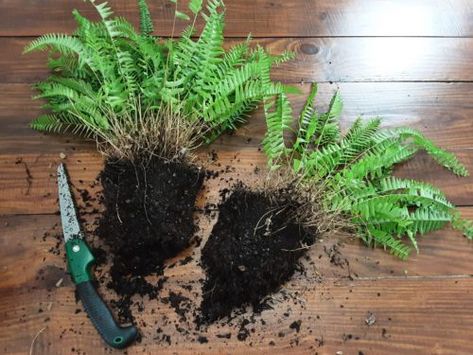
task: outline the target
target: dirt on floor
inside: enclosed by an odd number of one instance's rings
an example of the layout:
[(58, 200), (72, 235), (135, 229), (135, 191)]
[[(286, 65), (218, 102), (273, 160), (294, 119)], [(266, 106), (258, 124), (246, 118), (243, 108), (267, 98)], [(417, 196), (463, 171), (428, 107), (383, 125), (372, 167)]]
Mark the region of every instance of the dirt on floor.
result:
[[(305, 298), (297, 291), (286, 288), (288, 282), (310, 282), (311, 287), (321, 288), (316, 265), (326, 258), (336, 267), (334, 250), (319, 250), (318, 255), (305, 249), (315, 241), (315, 235), (294, 223), (288, 223), (289, 211), (298, 207), (284, 194), (272, 194), (257, 192), (239, 183), (239, 174), (228, 166), (222, 166), (215, 155), (204, 172), (190, 165), (156, 161), (152, 167), (142, 167), (122, 161), (109, 161), (100, 177), (106, 198), (94, 187), (100, 185), (100, 181), (95, 181), (86, 189), (73, 187), (81, 197), (79, 212), (97, 263), (94, 273), (97, 278), (97, 287), (121, 323), (134, 322), (147, 342), (173, 345), (183, 341), (204, 343), (241, 341), (250, 344), (265, 344), (274, 345), (281, 341), (297, 346), (301, 337), (311, 334), (319, 319), (305, 317)], [(147, 225), (147, 218), (142, 205), (146, 201), (155, 222), (167, 212), (173, 222), (179, 220), (183, 223), (169, 230), (188, 232), (187, 242), (177, 239), (183, 248), (190, 246), (175, 258), (166, 260), (172, 252), (160, 253), (161, 242), (153, 238), (152, 227)], [(278, 328), (278, 333), (268, 333), (266, 322), (274, 317), (274, 311), (285, 325)], [(58, 242), (50, 252), (62, 254), (62, 236), (57, 235)], [(172, 217), (174, 206), (181, 206), (191, 212)], [(323, 338), (314, 332), (315, 348), (323, 346)], [(195, 201), (205, 178), (205, 191), (200, 202)], [(133, 241), (139, 246), (146, 242), (149, 249), (126, 250), (135, 247)], [(184, 278), (173, 278), (174, 268), (179, 268)], [(154, 184), (147, 184), (147, 198), (141, 186), (150, 181), (150, 174)], [(186, 191), (185, 196), (172, 196), (174, 191)], [(96, 202), (101, 202), (107, 211), (103, 214)], [(132, 259), (136, 252), (142, 253), (140, 258)], [(146, 233), (132, 235), (132, 230)], [(110, 212), (118, 207), (118, 215)], [(129, 230), (124, 225), (125, 221), (130, 224)], [(185, 178), (176, 177), (182, 173)], [(97, 215), (98, 220), (90, 222)], [(208, 229), (211, 235), (207, 241)], [(155, 224), (160, 225), (164, 219)]]

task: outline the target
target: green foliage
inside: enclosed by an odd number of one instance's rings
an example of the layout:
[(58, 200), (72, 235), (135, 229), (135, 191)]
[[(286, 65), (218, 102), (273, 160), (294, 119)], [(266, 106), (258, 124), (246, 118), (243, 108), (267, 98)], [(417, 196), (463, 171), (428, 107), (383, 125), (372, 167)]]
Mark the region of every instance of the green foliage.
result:
[(194, 15), (196, 15), (201, 11), (203, 3), (203, 0), (191, 0), (188, 5), (189, 9), (191, 10)]
[[(338, 93), (334, 95), (326, 112), (321, 114), (313, 107), (318, 86), (313, 85), (299, 116), (297, 128), (291, 129), (292, 110), (286, 95), (282, 94), (265, 101), (267, 126), (264, 148), (269, 160), (270, 167), (275, 170), (285, 164), (290, 165), (297, 176), (306, 181), (320, 183), (326, 188), (323, 206), (327, 211), (341, 213), (349, 218), (354, 226), (359, 237), (369, 246), (382, 245), (400, 258), (407, 258), (411, 249), (401, 239), (406, 236), (414, 248), (418, 251), (416, 236), (440, 229), (449, 223), (455, 228), (463, 232), (469, 239), (473, 239), (473, 223), (462, 219), (456, 209), (440, 190), (426, 183), (393, 177), (392, 174), (394, 166), (411, 158), (420, 150), (424, 150), (439, 164), (460, 176), (467, 176), (468, 172), (454, 155), (438, 147), (418, 131), (408, 128), (380, 129), (381, 120), (376, 118), (365, 121), (358, 117), (343, 137), (340, 132), (339, 120), (342, 109), (342, 102)], [(296, 138), (288, 144), (285, 138), (291, 131)]]
[(138, 4), (140, 16), (140, 29), (141, 33), (145, 35), (149, 35), (153, 33), (154, 28), (149, 9), (146, 0), (138, 0)]
[[(103, 139), (115, 146), (124, 128), (144, 123), (132, 118), (145, 116), (149, 119), (160, 120), (160, 111), (184, 118), (191, 123), (200, 123), (204, 128), (198, 130), (199, 140), (208, 143), (227, 130), (232, 130), (245, 120), (245, 115), (265, 97), (283, 93), (290, 90), (279, 83), (273, 83), (270, 78), (270, 70), (274, 66), (293, 57), (289, 52), (279, 56), (272, 56), (260, 47), (250, 48), (249, 40), (226, 51), (223, 47), (224, 14), (222, 0), (207, 0), (205, 12), (202, 0), (193, 0), (187, 5), (196, 19), (199, 14), (203, 18), (204, 26), (200, 35), (196, 40), (194, 24), (190, 25), (178, 39), (163, 40), (152, 35), (153, 24), (146, 0), (137, 0), (140, 17), (140, 33), (123, 18), (115, 17), (106, 2), (98, 4), (95, 0), (89, 0), (100, 16), (100, 22), (89, 21), (77, 11), (72, 12), (78, 26), (74, 35), (58, 34), (47, 34), (31, 42), (25, 49), (25, 53), (40, 50), (49, 52), (49, 67), (53, 73), (48, 79), (35, 85), (39, 93), (36, 98), (45, 99), (49, 114), (37, 118), (30, 126), (40, 131), (73, 133)], [(188, 15), (178, 10), (177, 1), (173, 0), (177, 19), (189, 19)]]

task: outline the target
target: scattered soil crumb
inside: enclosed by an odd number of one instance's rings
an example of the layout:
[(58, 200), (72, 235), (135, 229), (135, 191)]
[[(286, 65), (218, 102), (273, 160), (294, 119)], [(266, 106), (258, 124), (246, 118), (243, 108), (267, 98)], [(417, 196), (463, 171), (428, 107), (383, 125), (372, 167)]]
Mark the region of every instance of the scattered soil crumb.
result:
[(31, 188), (33, 180), (33, 177), (29, 168), (28, 164), (25, 162), (24, 162), (22, 158), (17, 158), (17, 160), (15, 162), (16, 165), (21, 164), (23, 165), (25, 169), (26, 177), (27, 188), (25, 194), (25, 195), (29, 195), (30, 193)]
[(290, 329), (294, 329), (297, 333), (299, 333), (301, 326), (302, 322), (301, 320), (297, 320), (290, 324)]
[(204, 336), (199, 336), (197, 339), (198, 342), (202, 344), (207, 343), (208, 343), (208, 338)]
[(368, 312), (366, 317), (365, 322), (368, 326), (371, 326), (375, 324), (376, 322), (376, 316), (372, 312)]

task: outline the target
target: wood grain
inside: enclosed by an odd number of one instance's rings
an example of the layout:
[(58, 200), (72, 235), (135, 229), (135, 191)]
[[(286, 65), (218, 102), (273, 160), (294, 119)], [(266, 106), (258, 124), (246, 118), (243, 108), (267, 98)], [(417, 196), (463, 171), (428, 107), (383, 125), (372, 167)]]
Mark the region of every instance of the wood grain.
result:
[[(273, 297), (274, 309), (265, 311), (255, 320), (254, 331), (246, 341), (239, 341), (236, 336), (245, 315), (203, 329), (195, 328), (192, 315), (186, 322), (178, 322), (178, 316), (164, 299), (170, 291), (186, 292), (192, 304), (197, 307), (201, 299), (200, 280), (204, 275), (199, 264), (200, 248), (189, 248), (169, 262), (164, 274), (169, 277), (158, 300), (145, 300), (145, 312), (134, 311), (144, 339), (129, 349), (128, 353), (196, 354), (334, 354), (341, 350), (345, 354), (472, 354), (473, 348), (470, 338), (473, 325), (473, 276), (471, 270), (473, 243), (447, 228), (420, 238), (421, 253), (404, 263), (379, 249), (368, 249), (351, 236), (335, 235), (318, 242), (310, 251), (310, 259), (304, 261), (305, 273), (296, 275)], [(383, 116), (385, 127), (404, 125), (418, 128), (440, 145), (454, 152), (473, 173), (473, 2), (467, 0), (226, 0), (226, 46), (231, 46), (251, 32), (257, 42), (276, 54), (288, 49), (296, 51), (297, 59), (274, 70), (272, 78), (288, 83), (303, 83), (300, 88), (306, 95), (311, 81), (321, 82), (319, 105), (325, 108), (332, 93), (338, 88), (344, 98), (345, 108), (342, 119), (344, 130), (359, 114), (364, 117)], [(27, 124), (40, 113), (40, 102), (32, 102), (30, 84), (47, 76), (45, 54), (21, 55), (23, 46), (36, 36), (49, 32), (71, 33), (75, 26), (71, 12), (76, 7), (85, 15), (98, 19), (91, 5), (78, 0), (0, 0), (0, 196), (0, 352), (7, 354), (99, 354), (122, 353), (105, 347), (74, 297), (73, 285), (66, 272), (58, 222), (55, 171), (61, 153), (65, 153), (80, 213), (90, 242), (96, 245), (92, 222), (97, 216), (98, 201), (85, 204), (79, 190), (86, 189), (94, 196), (101, 189), (95, 179), (102, 166), (102, 157), (96, 153), (94, 144), (74, 138), (41, 134), (31, 130)], [(264, 168), (256, 175), (255, 166), (265, 167), (265, 156), (258, 150), (265, 128), (261, 111), (256, 111), (250, 123), (242, 127), (233, 135), (222, 136), (212, 147), (198, 152), (198, 163), (216, 170), (231, 170), (207, 182), (198, 200), (197, 207), (219, 202), (218, 190), (240, 180), (253, 184), (265, 176)], [(437, 185), (459, 206), (462, 215), (473, 220), (473, 177), (457, 178), (438, 166), (424, 154), (396, 169), (397, 176), (420, 179)], [(170, 36), (174, 9), (168, 0), (149, 1), (155, 20), (156, 34)], [(110, 2), (117, 14), (129, 18), (137, 27), (138, 17), (135, 0), (115, 0)], [(117, 297), (103, 286), (109, 279), (107, 266), (101, 266), (94, 272), (101, 281), (100, 291), (107, 301)], [(204, 244), (214, 221), (196, 212)], [(220, 166), (208, 159), (208, 149), (216, 149)], [(304, 98), (292, 97), (295, 112), (301, 108)], [(290, 328), (291, 322), (302, 320), (299, 334)], [(369, 311), (377, 320), (369, 327), (366, 322)], [(190, 255), (194, 260), (181, 266), (179, 260)], [(163, 340), (158, 328), (170, 337), (170, 344)], [(208, 338), (208, 343), (199, 343), (196, 339), (201, 335)], [(341, 262), (339, 267), (329, 260), (335, 255)], [(233, 333), (230, 339), (216, 337), (227, 332)], [(176, 330), (177, 325), (188, 331), (188, 336)], [(180, 31), (186, 23), (179, 21), (175, 30)]]
[[(346, 269), (333, 266), (322, 249), (334, 240), (327, 240), (315, 246), (310, 252), (312, 260), (316, 260), (315, 266), (308, 266), (305, 274), (298, 274), (284, 286), (284, 293), (294, 295), (285, 301), (276, 292), (273, 310), (264, 311), (260, 318), (267, 324), (256, 323), (254, 333), (244, 342), (237, 340), (235, 335), (243, 318), (237, 318), (228, 324), (219, 323), (208, 328), (195, 328), (191, 318), (178, 324), (190, 331), (189, 336), (177, 331), (174, 327), (177, 317), (173, 309), (159, 300), (145, 300), (145, 312), (135, 312), (138, 324), (146, 339), (129, 349), (129, 353), (191, 353), (195, 352), (216, 353), (295, 353), (308, 352), (333, 353), (341, 349), (345, 352), (384, 353), (467, 353), (472, 347), (467, 337), (473, 325), (471, 292), (473, 285), (471, 276), (462, 274), (462, 270), (467, 270), (472, 244), (447, 230), (421, 240), (422, 254), (412, 259), (409, 264), (403, 263), (381, 250), (371, 250), (353, 242), (344, 243), (340, 252), (350, 262), (351, 280)], [(38, 337), (34, 345), (35, 353), (62, 353), (77, 350), (98, 354), (111, 352), (103, 344), (84, 313), (74, 299), (73, 285), (65, 273), (62, 246), (56, 241), (58, 215), (3, 217), (0, 224), (0, 246), (11, 252), (0, 260), (0, 269), (2, 273), (0, 313), (0, 349), (9, 354), (23, 353), (28, 350), (34, 337), (42, 328), (47, 327)], [(190, 263), (166, 269), (165, 274), (168, 278), (160, 297), (164, 297), (172, 290), (182, 290), (182, 286), (189, 285), (193, 287), (189, 296), (194, 307), (200, 303), (200, 287), (194, 281), (204, 276), (198, 264), (199, 248), (187, 250), (169, 263), (174, 263), (189, 255), (195, 259)], [(171, 337), (171, 344), (154, 339), (158, 327)], [(288, 326), (295, 320), (302, 320), (301, 332), (297, 333)], [(376, 323), (369, 327), (365, 321), (369, 311), (376, 316)], [(108, 301), (116, 297), (102, 285), (100, 289)], [(206, 336), (210, 342), (202, 345), (195, 341), (198, 335)], [(232, 339), (222, 339), (215, 335), (232, 332)], [(472, 208), (461, 210), (467, 218), (473, 216)], [(106, 276), (106, 270), (101, 267), (96, 272), (97, 277)], [(60, 250), (59, 255), (49, 252), (50, 248)], [(289, 307), (291, 311), (288, 317), (281, 316)]]
[[(57, 209), (56, 165), (61, 160), (59, 154), (0, 155), (0, 215), (21, 214), (34, 214), (55, 213)], [(254, 173), (256, 167), (264, 168), (266, 164), (265, 157), (255, 144), (255, 140), (247, 144), (242, 143), (236, 151), (239, 142), (233, 137), (228, 137), (222, 145), (216, 144), (213, 148), (218, 154), (220, 167), (207, 163), (207, 149), (199, 152), (199, 163), (215, 171), (225, 170), (225, 166), (231, 166), (234, 170), (226, 174), (222, 173), (221, 180), (207, 182), (208, 189), (217, 194), (219, 188), (228, 187), (238, 180), (245, 181), (251, 183), (257, 180), (262, 181), (265, 177), (264, 172)], [(422, 180), (432, 183), (442, 189), (453, 203), (464, 206), (473, 205), (473, 177), (460, 178), (453, 175), (448, 171), (436, 165), (432, 159), (424, 154), (420, 154), (415, 159), (400, 166), (396, 171), (396, 175), (403, 177)], [(66, 162), (69, 168), (72, 182), (79, 187), (79, 181), (83, 181), (82, 188), (86, 188), (95, 181), (102, 167), (103, 161), (101, 156), (96, 153), (80, 153), (66, 150)], [(472, 150), (460, 150), (455, 152), (470, 171), (473, 171), (473, 157)]]
[[(315, 269), (324, 278), (336, 279), (350, 276), (359, 279), (374, 279), (413, 276), (420, 277), (447, 276), (470, 276), (469, 267), (473, 250), (473, 243), (450, 228), (444, 229), (419, 238), (420, 254), (412, 253), (408, 262), (401, 262), (395, 257), (380, 248), (374, 249), (365, 247), (361, 241), (349, 235), (343, 234), (329, 235), (316, 243), (309, 253), (310, 259), (316, 261), (315, 266), (306, 263), (306, 269)], [(3, 258), (2, 263), (7, 267), (3, 270), (1, 288), (14, 288), (24, 283), (29, 284), (34, 283), (37, 271), (46, 264), (61, 265), (64, 252), (62, 242), (62, 232), (59, 215), (46, 214), (42, 215), (22, 215), (2, 216), (0, 225), (1, 239), (0, 244), (11, 252)], [(99, 214), (90, 212), (90, 208), (83, 206), (80, 197), (76, 200), (80, 203), (78, 209), (88, 241), (95, 245), (99, 242), (94, 232), (96, 228), (95, 221), (100, 218)], [(196, 216), (201, 229), (198, 233), (203, 239), (201, 246), (205, 244), (215, 219), (210, 219), (197, 212)], [(167, 271), (168, 275), (177, 277), (199, 267), (195, 265), (177, 265)], [(348, 260), (349, 265), (334, 266), (330, 261), (330, 251), (335, 244), (338, 249), (340, 258)], [(191, 247), (166, 263), (171, 265), (189, 255), (200, 256), (200, 248)], [(464, 218), (473, 218), (473, 207), (461, 207), (459, 210)], [(55, 249), (58, 239), (61, 243), (59, 256), (49, 252), (51, 248)], [(212, 202), (218, 202), (218, 197), (213, 197)]]
[[(410, 126), (418, 129), (441, 146), (448, 149), (467, 149), (472, 147), (473, 125), (473, 95), (473, 83), (348, 83), (332, 84), (326, 83), (320, 85), (318, 104), (321, 110), (326, 108), (331, 96), (338, 88), (344, 100), (344, 110), (342, 116), (342, 125), (345, 129), (359, 115), (368, 118), (378, 116), (383, 117), (383, 126)], [(2, 95), (0, 102), (0, 154), (30, 154), (35, 152), (59, 154), (63, 149), (83, 149), (88, 147), (80, 140), (55, 135), (49, 136), (31, 130), (28, 126), (29, 122), (40, 114), (40, 102), (31, 100), (33, 92), (28, 84), (0, 84)], [(246, 145), (246, 140), (252, 138), (257, 141), (264, 136), (265, 126), (261, 110), (254, 113), (249, 124), (240, 128), (233, 139), (220, 141), (223, 146), (231, 146), (233, 150)], [(300, 112), (310, 85), (299, 85), (304, 94), (290, 97), (295, 113)]]
[[(257, 0), (227, 0), (226, 22), (225, 33), (227, 37), (245, 37), (250, 32), (256, 37), (339, 36), (469, 36), (473, 35), (472, 3), (468, 0), (399, 0), (395, 1), (381, 0)], [(85, 16), (98, 17), (90, 5), (77, 0), (38, 1), (34, 0), (3, 0), (1, 4), (0, 19), (0, 36), (32, 36), (50, 32), (72, 32), (75, 26), (71, 13), (74, 8), (79, 9)], [(154, 20), (156, 33), (163, 36), (171, 34), (173, 16), (174, 12), (173, 4), (166, 0), (149, 1)], [(131, 19), (137, 26), (138, 16), (135, 0), (115, 0), (111, 3), (116, 14)], [(178, 32), (187, 24), (183, 21), (178, 21), (177, 27)], [(183, 1), (183, 10), (187, 1)]]
[[(403, 279), (336, 281), (323, 282), (311, 288), (290, 286), (288, 291), (299, 292), (306, 301), (306, 307), (295, 317), (280, 318), (281, 314), (289, 307), (297, 308), (287, 302), (278, 304), (273, 311), (265, 311), (261, 317), (266, 324), (257, 323), (254, 327), (255, 331), (244, 343), (236, 339), (236, 326), (221, 325), (194, 331), (192, 325), (183, 327), (191, 330), (191, 335), (185, 337), (173, 330), (176, 316), (171, 308), (155, 303), (147, 306), (156, 310), (155, 315), (147, 312), (139, 315), (140, 329), (147, 337), (127, 350), (127, 354), (197, 354), (334, 354), (342, 349), (343, 353), (357, 354), (361, 351), (366, 354), (471, 354), (471, 344), (469, 337), (473, 324), (471, 310), (473, 304), (471, 293), (473, 282), (471, 278), (424, 279), (408, 278)], [(2, 332), (0, 336), (0, 348), (7, 354), (27, 354), (34, 338), (41, 329), (45, 328), (33, 344), (34, 354), (59, 354), (77, 352), (98, 354), (123, 353), (106, 348), (83, 312), (75, 314), (81, 306), (75, 303), (72, 288), (68, 285), (49, 291), (43, 288), (19, 290), (1, 290), (3, 301), (0, 306)], [(160, 327), (171, 339), (171, 344), (157, 340), (156, 331)], [(376, 324), (367, 327), (365, 320), (369, 312), (376, 315)], [(300, 334), (289, 328), (294, 320), (302, 320)], [(199, 335), (207, 337), (209, 344), (199, 344), (196, 340)], [(217, 335), (232, 332), (231, 339), (220, 339)]]
[[(403, 81), (473, 81), (473, 64), (469, 58), (473, 57), (473, 38), (339, 38), (278, 38), (254, 39), (253, 44), (260, 44), (273, 54), (279, 54), (286, 50), (290, 50), (296, 53), (297, 58), (273, 70), (273, 79), (291, 83), (304, 82), (342, 82)], [(0, 37), (0, 47), (4, 49), (0, 62), (0, 83), (31, 83), (47, 77), (46, 53), (34, 53), (22, 55), (23, 48), (34, 38)], [(225, 47), (229, 48), (239, 42), (239, 38), (225, 41)]]

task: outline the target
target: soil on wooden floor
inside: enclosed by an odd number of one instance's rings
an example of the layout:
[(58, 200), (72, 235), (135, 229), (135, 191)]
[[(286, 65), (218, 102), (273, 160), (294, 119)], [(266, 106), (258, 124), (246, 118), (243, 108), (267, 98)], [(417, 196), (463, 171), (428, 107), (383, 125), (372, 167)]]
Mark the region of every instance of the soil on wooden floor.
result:
[(147, 294), (154, 299), (160, 284), (152, 285), (143, 278), (152, 274), (162, 274), (163, 261), (174, 256), (187, 247), (196, 229), (194, 221), (194, 207), (196, 198), (202, 186), (205, 174), (196, 167), (180, 161), (169, 162), (156, 157), (151, 159), (132, 162), (127, 160), (109, 159), (101, 175), (105, 211), (99, 223), (98, 234), (108, 245), (112, 254), (111, 281), (109, 286), (122, 296), (129, 296), (121, 302), (130, 302), (129, 297), (136, 293), (142, 295)]
[(299, 267), (299, 258), (305, 254), (308, 246), (315, 242), (315, 233), (291, 221), (290, 215), (293, 210), (298, 207), (296, 202), (292, 201), (289, 193), (282, 192), (270, 200), (264, 193), (251, 191), (240, 185), (233, 192), (220, 206), (220, 215), (202, 252), (202, 263), (207, 275), (203, 288), (202, 315), (201, 323), (209, 323), (231, 314), (233, 309), (251, 304), (256, 312), (264, 308), (264, 298), (279, 289), (294, 273)]

